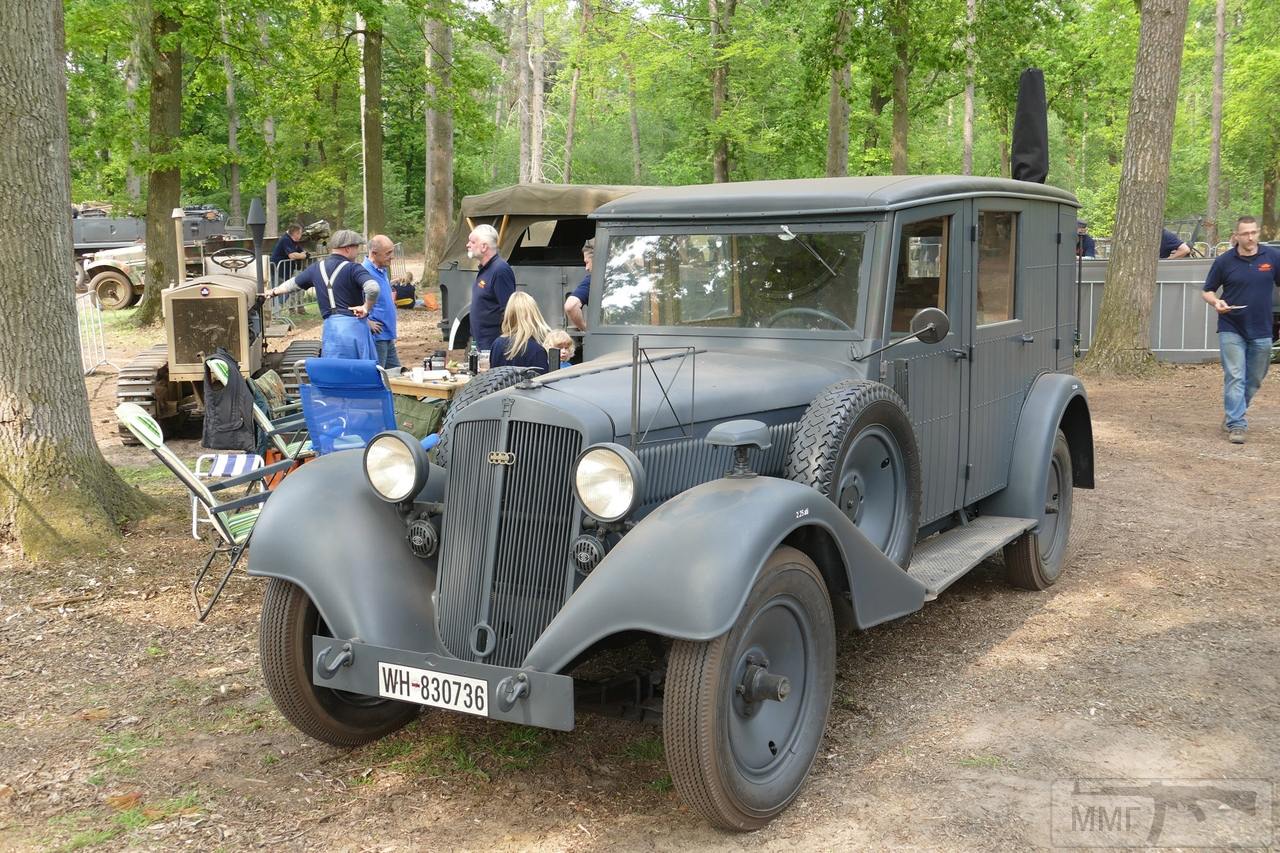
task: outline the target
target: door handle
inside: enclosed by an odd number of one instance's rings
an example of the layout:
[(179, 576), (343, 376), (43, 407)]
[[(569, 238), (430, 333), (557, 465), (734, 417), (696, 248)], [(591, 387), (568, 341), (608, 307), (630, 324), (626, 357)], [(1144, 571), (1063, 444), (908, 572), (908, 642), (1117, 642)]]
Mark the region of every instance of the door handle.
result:
[(947, 351), (947, 354), (956, 360), (963, 360), (969, 357), (967, 349), (961, 348), (952, 348)]

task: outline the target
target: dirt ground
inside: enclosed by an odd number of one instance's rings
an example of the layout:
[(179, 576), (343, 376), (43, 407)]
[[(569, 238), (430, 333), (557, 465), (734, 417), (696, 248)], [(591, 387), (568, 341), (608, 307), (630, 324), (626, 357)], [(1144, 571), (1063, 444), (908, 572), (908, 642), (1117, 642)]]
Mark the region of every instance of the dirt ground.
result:
[[(108, 373), (87, 378), (100, 444), (127, 478), (165, 503), (100, 560), (34, 566), (0, 555), (0, 849), (477, 849), (495, 850), (848, 849), (852, 848), (1013, 849), (1051, 846), (1051, 787), (1056, 780), (1099, 778), (1265, 779), (1275, 783), (1280, 760), (1277, 661), (1280, 650), (1280, 512), (1280, 379), (1273, 372), (1254, 407), (1248, 444), (1232, 447), (1220, 431), (1220, 370), (1212, 366), (1164, 368), (1148, 382), (1090, 382), (1099, 488), (1077, 492), (1069, 569), (1051, 592), (1030, 594), (1004, 585), (998, 560), (978, 569), (915, 615), (842, 640), (835, 699), (820, 756), (797, 803), (766, 829), (741, 837), (710, 830), (678, 801), (664, 764), (659, 729), (581, 714), (574, 732), (559, 734), (433, 712), (383, 742), (347, 752), (304, 738), (277, 714), (260, 680), (256, 634), (262, 582), (239, 575), (206, 625), (194, 621), (187, 584), (204, 551), (190, 536), (188, 508), (175, 482), (144, 452), (121, 446), (111, 414), (115, 378)], [(402, 311), (402, 352), (412, 357), (435, 347), (433, 316)], [(113, 318), (107, 331), (116, 363), (149, 341)], [(175, 445), (189, 459), (198, 451), (193, 440)]]

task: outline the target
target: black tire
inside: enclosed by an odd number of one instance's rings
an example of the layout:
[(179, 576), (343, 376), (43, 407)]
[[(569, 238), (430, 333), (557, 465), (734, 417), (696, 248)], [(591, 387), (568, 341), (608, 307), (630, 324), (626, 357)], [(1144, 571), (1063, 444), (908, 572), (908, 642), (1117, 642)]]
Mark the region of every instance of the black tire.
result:
[(435, 449), (436, 463), (442, 467), (448, 467), (449, 449), (453, 424), (462, 410), (471, 403), (494, 392), (513, 386), (523, 379), (528, 368), (505, 366), (501, 366), (475, 375), (452, 399), (441, 424), (441, 438)]
[(1069, 447), (1065, 435), (1059, 430), (1056, 435), (1048, 467), (1044, 512), (1039, 526), (1040, 532), (1029, 531), (1003, 548), (1008, 581), (1016, 587), (1031, 590), (1043, 590), (1054, 584), (1061, 575), (1069, 539), (1073, 505), (1072, 466)]
[(905, 405), (892, 389), (878, 382), (852, 380), (827, 387), (810, 405), (801, 420), (791, 444), (785, 470), (786, 478), (809, 485), (831, 499), (887, 557), (904, 569), (909, 567), (918, 527), (921, 497), (921, 467), (915, 436)]
[[(674, 785), (684, 801), (716, 827), (740, 832), (762, 828), (796, 798), (810, 770), (823, 735), (833, 689), (836, 652), (835, 628), (829, 595), (819, 571), (804, 553), (782, 546), (772, 554), (754, 584), (736, 624), (725, 634), (708, 642), (677, 641), (672, 646), (664, 685), (663, 728), (665, 752)], [(791, 691), (782, 701), (771, 699), (752, 701), (740, 692), (748, 666), (764, 658), (769, 673), (789, 678)]]
[(271, 696), (282, 715), (302, 732), (325, 743), (341, 747), (353, 747), (373, 741), (401, 728), (416, 717), (420, 710), (417, 705), (338, 691), (317, 686), (312, 681), (312, 635), (329, 633), (313, 602), (299, 586), (280, 579), (270, 579), (265, 592), (260, 622), (260, 653), (264, 679)]
[(87, 292), (86, 284), (87, 282), (87, 274), (84, 267), (82, 257), (76, 257), (74, 264), (74, 279), (75, 291), (78, 293)]
[(134, 300), (133, 284), (122, 273), (112, 270), (105, 270), (93, 276), (88, 285), (89, 290), (96, 293), (101, 306), (105, 310), (117, 310), (125, 308), (132, 304)]

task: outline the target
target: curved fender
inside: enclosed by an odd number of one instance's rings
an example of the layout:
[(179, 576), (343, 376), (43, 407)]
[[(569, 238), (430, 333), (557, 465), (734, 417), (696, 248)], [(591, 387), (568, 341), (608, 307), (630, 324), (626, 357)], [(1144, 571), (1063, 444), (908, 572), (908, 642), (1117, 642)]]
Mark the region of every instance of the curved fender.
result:
[[(1069, 405), (1077, 398), (1081, 399), (1086, 426), (1088, 412), (1086, 391), (1080, 379), (1070, 374), (1048, 373), (1037, 377), (1023, 405), (1014, 439), (1007, 487), (980, 503), (981, 512), (989, 514), (1042, 520), (1044, 515), (1044, 499), (1048, 475), (1048, 465), (1058, 428)], [(1091, 435), (1089, 431), (1088, 459), (1092, 458)], [(1077, 456), (1077, 447), (1072, 447), (1073, 461)]]
[[(292, 471), (272, 494), (254, 528), (250, 545), (248, 575), (283, 579), (295, 583), (307, 593), (336, 638), (357, 638), (371, 645), (425, 652), (443, 651), (436, 635), (433, 596), (435, 585), (434, 565), (414, 555), (407, 545), (405, 525), (395, 507), (375, 497), (363, 474), (363, 452), (352, 450), (322, 456)], [(437, 491), (437, 481), (445, 480), (444, 471), (433, 466), (426, 493)]]
[(808, 486), (777, 478), (718, 479), (685, 491), (649, 514), (617, 544), (580, 586), (531, 649), (524, 664), (541, 671), (558, 672), (589, 646), (607, 636), (629, 630), (641, 630), (681, 640), (705, 641), (724, 634), (733, 625), (764, 562), (790, 532), (806, 525), (825, 527), (838, 546), (848, 575), (858, 627), (867, 627), (920, 609), (926, 589), (887, 558), (826, 498)]
[(457, 349), (462, 348), (457, 339), (463, 322), (466, 322), (468, 331), (468, 338), (471, 338), (469, 309), (469, 303), (466, 308), (460, 309), (454, 318), (451, 324), (448, 340), (449, 344), (448, 349)]

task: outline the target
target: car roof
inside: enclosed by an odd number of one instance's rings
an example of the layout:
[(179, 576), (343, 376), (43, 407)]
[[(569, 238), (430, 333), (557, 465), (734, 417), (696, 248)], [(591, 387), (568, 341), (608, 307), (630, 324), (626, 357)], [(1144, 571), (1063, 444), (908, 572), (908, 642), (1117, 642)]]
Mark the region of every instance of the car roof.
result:
[(609, 202), (596, 211), (592, 218), (608, 220), (646, 219), (732, 219), (837, 214), (856, 212), (878, 212), (964, 197), (991, 196), (1043, 199), (1079, 207), (1075, 195), (1055, 187), (1010, 179), (951, 175), (909, 176), (896, 175), (738, 182), (646, 189)]
[(460, 206), (461, 217), (494, 216), (506, 215), (517, 216), (583, 216), (592, 212), (605, 203), (645, 188), (636, 186), (608, 185), (522, 184), (464, 197)]

